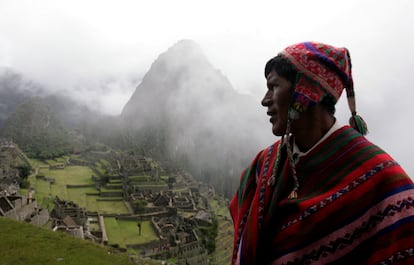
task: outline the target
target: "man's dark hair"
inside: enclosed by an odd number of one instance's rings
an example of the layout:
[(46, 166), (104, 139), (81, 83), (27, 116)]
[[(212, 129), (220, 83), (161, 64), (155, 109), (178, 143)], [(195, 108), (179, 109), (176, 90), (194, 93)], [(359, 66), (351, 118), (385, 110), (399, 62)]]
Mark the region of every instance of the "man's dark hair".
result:
[[(277, 55), (268, 61), (265, 66), (265, 77), (267, 77), (269, 73), (274, 69), (278, 75), (283, 77), (291, 83), (294, 88), (297, 76), (297, 71), (294, 67), (285, 57), (281, 55)], [(326, 94), (322, 99), (320, 103), (322, 107), (326, 110), (331, 114), (335, 114), (336, 109), (335, 108), (336, 100), (331, 94)]]
[(281, 55), (277, 55), (271, 59), (266, 63), (265, 70), (265, 78), (267, 77), (269, 73), (273, 70), (275, 70), (278, 75), (281, 76), (290, 82), (294, 86), (295, 82), (296, 84), (296, 79), (297, 71), (287, 59)]

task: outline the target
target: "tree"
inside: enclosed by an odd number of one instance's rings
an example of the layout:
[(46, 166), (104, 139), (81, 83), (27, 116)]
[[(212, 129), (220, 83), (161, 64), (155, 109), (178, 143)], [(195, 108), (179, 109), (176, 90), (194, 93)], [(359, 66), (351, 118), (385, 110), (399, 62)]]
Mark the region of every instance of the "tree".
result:
[(19, 173), (19, 180), (18, 180), (20, 188), (27, 188), (30, 186), (30, 182), (28, 180), (28, 176), (30, 175), (31, 171), (31, 166), (26, 164), (23, 164), (16, 167)]

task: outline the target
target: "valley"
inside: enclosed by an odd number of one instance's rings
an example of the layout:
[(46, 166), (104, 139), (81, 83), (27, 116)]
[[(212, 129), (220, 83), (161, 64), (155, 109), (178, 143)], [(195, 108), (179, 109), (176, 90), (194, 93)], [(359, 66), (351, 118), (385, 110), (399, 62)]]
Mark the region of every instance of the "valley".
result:
[[(111, 252), (124, 253), (134, 264), (172, 264), (176, 265), (199, 264), (229, 264), (232, 253), (233, 227), (228, 208), (229, 200), (237, 189), (240, 174), (259, 150), (273, 139), (258, 101), (250, 96), (237, 92), (224, 74), (210, 63), (199, 46), (193, 40), (181, 40), (159, 55), (139, 83), (119, 115), (111, 116), (95, 111), (81, 99), (68, 97), (68, 93), (49, 93), (48, 88), (36, 83), (11, 69), (0, 69), (0, 180), (0, 215), (12, 219), (38, 226), (108, 248)], [(46, 258), (53, 253), (44, 252)]]
[[(172, 167), (167, 163), (140, 156), (107, 150), (103, 152), (99, 151), (92, 151), (79, 155), (71, 155), (46, 160), (28, 159), (33, 172), (28, 177), (28, 187), (19, 189), (13, 196), (20, 196), (24, 198), (30, 198), (36, 202), (36, 211), (47, 209), (50, 215), (47, 221), (40, 226), (53, 230), (65, 232), (82, 239), (107, 246), (114, 251), (126, 253), (132, 261), (137, 262), (149, 259), (170, 264), (225, 264), (230, 262), (231, 251), (230, 246), (233, 238), (232, 225), (228, 211), (228, 201), (214, 191), (214, 188), (193, 179), (191, 175), (183, 170)], [(26, 222), (31, 218), (25, 216)], [(8, 196), (3, 193), (3, 198)], [(4, 175), (3, 180), (8, 179)]]

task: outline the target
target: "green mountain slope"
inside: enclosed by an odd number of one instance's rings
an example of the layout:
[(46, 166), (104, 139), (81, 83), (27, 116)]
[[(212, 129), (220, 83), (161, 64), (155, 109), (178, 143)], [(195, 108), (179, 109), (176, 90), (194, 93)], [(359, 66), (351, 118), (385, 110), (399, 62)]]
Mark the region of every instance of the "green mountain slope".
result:
[(0, 218), (0, 232), (2, 240), (0, 240), (0, 265), (47, 265), (51, 264), (74, 265), (126, 265), (133, 264), (125, 253), (113, 253), (106, 247), (75, 238), (62, 232), (56, 232), (28, 224), (5, 218)]
[(11, 69), (4, 67), (0, 67), (0, 129), (9, 115), (21, 104), (34, 96), (35, 93), (42, 93), (40, 86), (29, 80), (20, 74), (16, 72)]
[(30, 157), (45, 159), (56, 157), (66, 154), (71, 150), (70, 136), (61, 124), (49, 107), (41, 98), (34, 98), (19, 106), (14, 113), (9, 116), (5, 123), (0, 136), (6, 138), (11, 139)]

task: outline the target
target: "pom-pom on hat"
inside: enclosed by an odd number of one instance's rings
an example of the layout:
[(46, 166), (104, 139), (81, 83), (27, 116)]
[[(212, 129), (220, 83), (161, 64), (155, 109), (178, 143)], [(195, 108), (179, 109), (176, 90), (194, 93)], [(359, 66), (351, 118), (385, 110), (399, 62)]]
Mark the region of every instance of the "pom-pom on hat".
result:
[(350, 119), (350, 125), (364, 136), (367, 132), (367, 126), (363, 119), (356, 113), (355, 96), (352, 75), (352, 66), (349, 51), (345, 48), (338, 48), (326, 44), (314, 42), (304, 42), (289, 46), (279, 53), (283, 56), (296, 68), (298, 73), (296, 78), (295, 89), (290, 112), (290, 116), (293, 120), (310, 107), (319, 102), (328, 94), (332, 95), (337, 101), (340, 97), (344, 88), (346, 89), (348, 103), (352, 116)]

